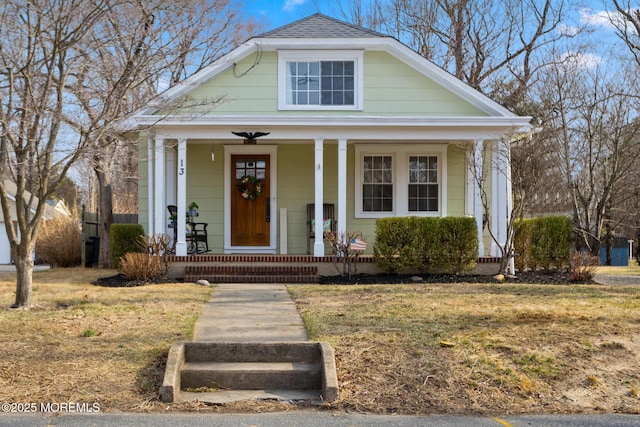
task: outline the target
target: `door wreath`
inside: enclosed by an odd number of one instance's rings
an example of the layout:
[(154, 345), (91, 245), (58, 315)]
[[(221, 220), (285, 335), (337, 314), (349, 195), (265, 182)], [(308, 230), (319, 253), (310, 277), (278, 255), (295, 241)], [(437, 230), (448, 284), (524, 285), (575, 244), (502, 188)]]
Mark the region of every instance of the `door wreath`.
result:
[(246, 175), (237, 180), (237, 187), (240, 191), (244, 199), (250, 200), (254, 200), (260, 196), (263, 190), (262, 182), (254, 176)]

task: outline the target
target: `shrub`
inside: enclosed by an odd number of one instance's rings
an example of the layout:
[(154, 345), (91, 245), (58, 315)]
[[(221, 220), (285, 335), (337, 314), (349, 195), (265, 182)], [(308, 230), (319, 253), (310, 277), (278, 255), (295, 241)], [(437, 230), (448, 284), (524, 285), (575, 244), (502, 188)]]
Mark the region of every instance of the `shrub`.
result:
[(376, 220), (375, 233), (374, 256), (376, 262), (381, 269), (389, 273), (395, 273), (402, 270), (411, 264), (414, 257), (413, 246), (415, 231), (412, 227), (415, 222), (415, 217), (398, 217), (396, 218), (383, 218)]
[(81, 261), (82, 240), (81, 231), (78, 219), (74, 217), (62, 216), (58, 216), (43, 222), (38, 234), (35, 250), (39, 257), (53, 266), (60, 267), (71, 267), (80, 265)]
[(441, 240), (442, 249), (439, 253), (445, 257), (439, 260), (440, 268), (447, 272), (457, 274), (471, 270), (475, 267), (478, 257), (478, 238), (476, 222), (473, 218), (461, 218), (449, 217), (440, 219), (439, 235)]
[(533, 222), (529, 219), (524, 219), (517, 222), (515, 227), (514, 244), (515, 257), (514, 261), (516, 269), (521, 272), (528, 268), (536, 269), (536, 266), (531, 253), (531, 235)]
[(128, 253), (141, 251), (140, 242), (140, 238), (145, 234), (142, 225), (138, 224), (112, 224), (110, 228), (110, 250), (112, 266), (114, 268), (119, 268), (120, 259), (126, 254)]
[(528, 268), (535, 270), (540, 266), (548, 270), (554, 267), (558, 269), (568, 265), (571, 252), (571, 246), (573, 237), (571, 220), (563, 215), (553, 217), (544, 217), (522, 220), (518, 225), (514, 240), (516, 266), (520, 272)]
[(535, 218), (531, 238), (531, 246), (532, 256), (540, 266), (547, 270), (551, 269), (552, 265), (559, 269), (569, 264), (569, 259), (571, 254), (572, 230), (572, 224), (569, 218), (562, 216), (557, 216), (553, 217), (547, 217)]
[(478, 242), (477, 229), (474, 218), (440, 218), (399, 217), (380, 219), (376, 221), (376, 238), (374, 246), (374, 257), (379, 267), (386, 272), (395, 273), (410, 267), (423, 272), (434, 270), (439, 270), (457, 274), (473, 269), (477, 260), (478, 250)]
[(151, 255), (147, 253), (129, 252), (124, 255), (120, 260), (119, 266), (119, 270), (128, 280), (135, 280), (143, 282), (147, 282), (150, 280), (159, 276), (161, 269), (161, 262), (159, 257)]
[(577, 282), (582, 282), (591, 280), (594, 276), (597, 268), (600, 264), (599, 258), (587, 252), (576, 251), (572, 256), (570, 262), (570, 281)]

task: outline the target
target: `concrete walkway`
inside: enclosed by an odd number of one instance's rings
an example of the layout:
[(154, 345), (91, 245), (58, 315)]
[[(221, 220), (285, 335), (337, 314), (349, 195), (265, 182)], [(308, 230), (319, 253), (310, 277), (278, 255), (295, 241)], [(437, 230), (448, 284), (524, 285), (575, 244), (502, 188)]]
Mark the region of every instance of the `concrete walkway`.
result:
[(285, 286), (281, 284), (220, 284), (215, 287), (211, 300), (207, 303), (195, 325), (194, 341), (241, 342), (275, 342), (308, 341), (308, 336), (302, 320)]

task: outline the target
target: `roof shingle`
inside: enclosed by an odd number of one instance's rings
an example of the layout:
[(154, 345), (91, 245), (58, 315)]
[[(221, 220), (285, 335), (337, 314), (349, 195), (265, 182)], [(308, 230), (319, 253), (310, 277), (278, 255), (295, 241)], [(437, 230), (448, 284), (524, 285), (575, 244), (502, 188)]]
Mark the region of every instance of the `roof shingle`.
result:
[(257, 38), (360, 38), (383, 37), (388, 37), (388, 36), (378, 32), (344, 22), (319, 13), (310, 16), (291, 23), (257, 36)]

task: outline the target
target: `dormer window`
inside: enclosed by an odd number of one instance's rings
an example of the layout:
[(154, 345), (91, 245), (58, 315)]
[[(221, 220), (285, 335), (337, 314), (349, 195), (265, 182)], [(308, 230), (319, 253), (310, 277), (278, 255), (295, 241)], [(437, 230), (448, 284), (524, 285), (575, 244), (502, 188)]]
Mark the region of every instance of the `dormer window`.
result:
[(361, 109), (362, 79), (362, 52), (301, 52), (288, 51), (279, 53), (279, 108), (285, 110), (354, 110)]

